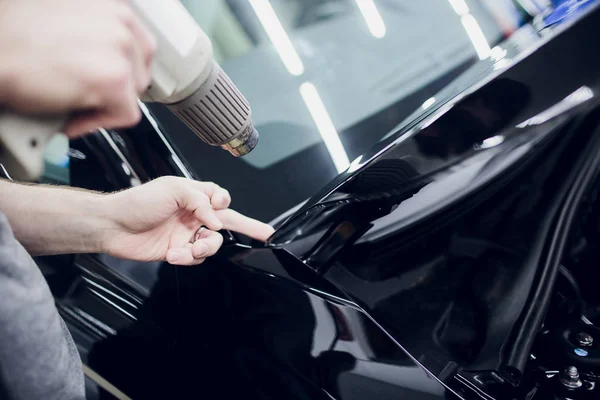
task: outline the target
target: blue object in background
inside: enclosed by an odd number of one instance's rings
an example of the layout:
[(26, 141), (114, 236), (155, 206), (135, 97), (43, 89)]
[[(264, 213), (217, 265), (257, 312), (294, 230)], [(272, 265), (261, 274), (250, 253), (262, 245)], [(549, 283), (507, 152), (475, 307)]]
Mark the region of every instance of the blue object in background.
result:
[(563, 23), (583, 13), (586, 9), (595, 4), (600, 2), (600, 0), (552, 0), (553, 5), (553, 9), (550, 14), (546, 16), (544, 20), (546, 26), (554, 25)]
[(580, 348), (575, 348), (574, 350), (575, 354), (582, 357), (586, 357), (588, 355), (588, 351), (585, 350)]

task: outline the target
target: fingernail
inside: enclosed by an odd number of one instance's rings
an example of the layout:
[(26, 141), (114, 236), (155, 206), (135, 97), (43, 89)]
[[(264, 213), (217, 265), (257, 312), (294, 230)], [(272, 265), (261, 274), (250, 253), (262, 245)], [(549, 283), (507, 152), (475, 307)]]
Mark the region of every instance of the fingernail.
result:
[(195, 258), (202, 258), (207, 252), (207, 247), (204, 245), (197, 245), (196, 248), (195, 254)]
[(167, 260), (169, 263), (173, 263), (178, 261), (180, 257), (180, 255), (178, 251), (176, 250), (169, 250), (167, 254)]

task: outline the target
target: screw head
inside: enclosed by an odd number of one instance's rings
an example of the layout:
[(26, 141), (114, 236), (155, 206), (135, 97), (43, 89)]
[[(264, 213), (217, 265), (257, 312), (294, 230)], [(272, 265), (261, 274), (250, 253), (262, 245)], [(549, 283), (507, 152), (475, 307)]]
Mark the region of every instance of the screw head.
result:
[(592, 336), (586, 332), (580, 332), (576, 334), (576, 339), (579, 345), (583, 347), (588, 347), (592, 345), (594, 340)]
[(564, 372), (566, 376), (573, 378), (577, 378), (579, 377), (578, 370), (575, 366), (570, 366), (566, 368)]
[(574, 366), (568, 366), (563, 372), (562, 376), (560, 377), (560, 381), (562, 385), (569, 389), (576, 389), (580, 388), (583, 384), (579, 376), (578, 369)]

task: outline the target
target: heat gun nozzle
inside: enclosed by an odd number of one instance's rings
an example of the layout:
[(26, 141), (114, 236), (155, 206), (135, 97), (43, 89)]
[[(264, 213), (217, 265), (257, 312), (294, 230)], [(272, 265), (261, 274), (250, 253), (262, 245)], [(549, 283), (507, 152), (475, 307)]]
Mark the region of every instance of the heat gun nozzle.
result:
[(237, 157), (245, 155), (252, 151), (258, 142), (259, 135), (252, 123), (250, 105), (218, 64), (214, 62), (210, 75), (207, 79), (197, 90), (184, 100), (167, 106), (198, 136), (205, 142), (214, 146), (219, 146)]
[(254, 149), (258, 142), (259, 138), (259, 134), (253, 126), (254, 125), (249, 125), (242, 135), (220, 146), (229, 152), (236, 157), (244, 156), (249, 153)]

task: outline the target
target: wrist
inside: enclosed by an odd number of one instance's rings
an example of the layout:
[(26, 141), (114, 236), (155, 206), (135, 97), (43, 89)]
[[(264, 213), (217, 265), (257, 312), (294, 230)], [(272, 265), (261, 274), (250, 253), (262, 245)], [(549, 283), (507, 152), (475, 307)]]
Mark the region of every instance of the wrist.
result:
[(120, 225), (115, 218), (117, 211), (114, 206), (114, 195), (110, 194), (93, 194), (88, 203), (89, 207), (89, 215), (91, 218), (90, 225), (91, 229), (90, 244), (91, 248), (89, 252), (98, 253), (110, 254), (113, 240), (121, 230)]

